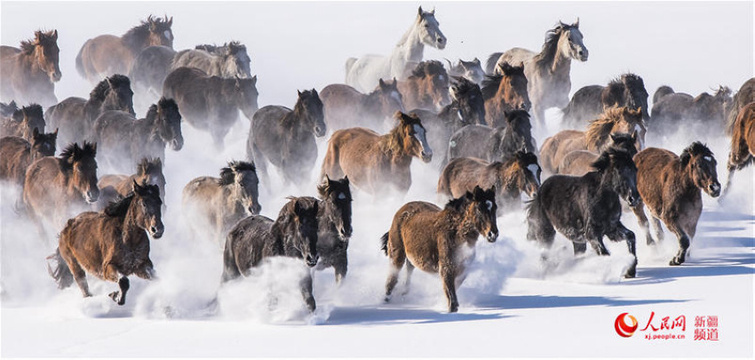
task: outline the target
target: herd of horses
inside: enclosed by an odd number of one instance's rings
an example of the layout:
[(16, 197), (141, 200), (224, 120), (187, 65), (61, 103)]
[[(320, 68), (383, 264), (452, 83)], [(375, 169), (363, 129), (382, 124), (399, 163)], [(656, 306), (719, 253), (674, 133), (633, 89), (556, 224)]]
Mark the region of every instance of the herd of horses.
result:
[[(181, 208), (194, 235), (217, 243), (223, 254), (222, 283), (244, 276), (270, 256), (295, 257), (314, 270), (333, 267), (338, 284), (347, 275), (347, 249), (352, 233), (352, 190), (372, 195), (377, 202), (388, 196), (405, 197), (412, 185), (413, 157), (438, 171), (437, 194), (444, 207), (421, 201), (410, 201), (398, 209), (381, 243), (391, 265), (384, 292), (387, 302), (395, 289), (400, 270), (407, 265), (406, 290), (414, 267), (440, 274), (450, 313), (458, 310), (457, 288), (461, 285), (480, 236), (493, 243), (499, 237), (498, 216), (525, 208), (528, 239), (548, 250), (559, 232), (573, 243), (575, 256), (586, 252), (588, 243), (598, 255), (609, 255), (602, 238), (625, 242), (635, 260), (623, 275), (635, 278), (637, 270), (635, 233), (622, 224), (623, 202), (635, 213), (649, 246), (663, 239), (662, 222), (679, 240), (679, 251), (669, 264), (683, 264), (702, 210), (702, 191), (715, 198), (727, 192), (734, 172), (752, 163), (755, 149), (755, 78), (749, 80), (734, 94), (727, 88), (693, 97), (663, 85), (654, 95), (651, 109), (642, 77), (626, 73), (607, 84), (582, 87), (569, 100), (571, 60), (588, 61), (588, 52), (578, 25), (559, 22), (547, 32), (541, 52), (517, 48), (491, 55), (484, 70), (479, 59), (455, 63), (423, 59), (424, 45), (442, 49), (448, 43), (433, 12), (419, 8), (415, 20), (388, 57), (371, 55), (346, 60), (346, 83), (298, 92), (293, 109), (278, 105), (258, 106), (258, 92), (245, 45), (235, 42), (178, 51), (173, 50), (172, 18), (149, 18), (120, 36), (101, 35), (86, 41), (76, 56), (76, 70), (94, 86), (87, 98), (73, 96), (58, 102), (53, 87), (61, 78), (57, 31), (39, 32), (19, 48), (2, 46), (0, 181), (22, 190), (15, 204), (38, 226), (40, 239), (48, 243), (59, 235), (56, 252), (48, 258), (48, 270), (62, 289), (76, 282), (84, 296), (90, 296), (85, 274), (119, 284), (110, 297), (123, 306), (131, 274), (149, 280), (156, 275), (149, 256), (150, 240), (163, 236), (162, 212), (169, 211), (165, 205), (165, 147), (179, 152), (184, 146), (182, 123), (209, 134), (216, 149), (225, 148), (225, 136), (243, 115), (251, 124), (246, 144), (247, 159), (228, 162), (217, 177), (201, 176), (184, 185)], [(701, 121), (732, 136), (726, 187), (718, 182), (714, 155), (706, 145), (695, 141), (680, 154), (645, 145), (645, 135), (687, 121)], [(271, 186), (270, 168), (276, 168), (284, 182), (306, 189), (318, 157), (318, 143), (328, 141), (318, 176), (317, 196), (290, 197), (274, 220), (261, 215), (260, 189)], [(546, 108), (561, 108), (564, 128), (537, 145), (531, 129), (544, 126)], [(311, 275), (299, 284), (309, 310), (316, 309)], [(136, 117), (134, 98), (152, 102), (144, 118)], [(649, 210), (656, 234), (651, 236), (645, 208)], [(99, 165), (113, 173), (98, 177)]]

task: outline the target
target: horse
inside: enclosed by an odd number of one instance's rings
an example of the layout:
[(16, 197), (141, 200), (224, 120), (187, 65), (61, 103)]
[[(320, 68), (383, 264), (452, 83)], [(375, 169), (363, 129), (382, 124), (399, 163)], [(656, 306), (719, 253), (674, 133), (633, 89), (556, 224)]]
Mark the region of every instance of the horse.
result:
[(329, 84), (318, 93), (323, 103), (324, 120), (328, 129), (335, 130), (351, 127), (364, 127), (379, 130), (387, 119), (391, 119), (395, 111), (404, 111), (403, 98), (397, 87), (395, 77), (393, 81), (385, 81), (379, 79), (377, 87), (368, 94), (362, 94), (351, 86), (343, 84)]
[(47, 109), (44, 115), (51, 127), (60, 128), (59, 141), (63, 144), (91, 140), (91, 133), (94, 122), (101, 113), (107, 110), (120, 110), (135, 116), (135, 112), (133, 108), (133, 94), (128, 77), (117, 74), (101, 81), (90, 93), (88, 100), (77, 97), (70, 97)]
[(257, 78), (243, 79), (238, 78), (228, 79), (215, 76), (210, 76), (201, 70), (187, 67), (181, 67), (172, 71), (165, 79), (162, 92), (163, 97), (174, 99), (178, 105), (185, 120), (195, 128), (209, 132), (213, 139), (216, 149), (222, 149), (224, 138), (230, 129), (239, 120), (238, 109), (242, 112), (247, 119), (252, 120), (254, 114), (258, 109), (258, 92), (256, 86)]
[(100, 192), (96, 207), (100, 210), (105, 209), (112, 201), (117, 201), (119, 197), (127, 197), (129, 193), (133, 190), (132, 184), (135, 182), (143, 186), (148, 185), (156, 185), (159, 189), (161, 199), (165, 199), (165, 187), (166, 181), (163, 173), (162, 160), (159, 158), (145, 158), (140, 160), (136, 167), (136, 173), (132, 175), (125, 175), (111, 174), (100, 177), (97, 184)]
[(588, 60), (588, 50), (583, 42), (583, 36), (579, 29), (579, 19), (574, 23), (570, 25), (560, 22), (552, 29), (546, 32), (545, 42), (540, 53), (536, 54), (532, 51), (520, 48), (513, 48), (503, 53), (493, 53), (487, 61), (487, 69), (488, 73), (498, 72), (502, 63), (517, 64), (524, 63), (524, 72), (528, 81), (528, 93), (532, 103), (532, 110), (535, 121), (542, 126), (545, 119), (544, 114), (545, 110), (551, 107), (565, 108), (569, 101), (569, 93), (571, 88), (570, 71), (572, 59), (584, 62)]
[(589, 124), (586, 131), (564, 130), (545, 140), (540, 150), (540, 157), (543, 168), (551, 174), (556, 174), (559, 165), (568, 153), (579, 150), (588, 150), (594, 152), (602, 152), (610, 143), (610, 133), (630, 133), (634, 131), (638, 131), (637, 141), (635, 145), (638, 151), (643, 149), (646, 130), (641, 110), (633, 110), (627, 107), (613, 107), (605, 110), (601, 116)]
[[(319, 257), (317, 252), (318, 232), (318, 216), (319, 203), (317, 199), (310, 197), (291, 197), (281, 210), (275, 221), (262, 215), (249, 216), (238, 222), (229, 233), (226, 239), (223, 255), (223, 270), (222, 281), (226, 282), (242, 276), (250, 276), (252, 268), (258, 266), (266, 258), (274, 256), (284, 256), (302, 259), (310, 268), (316, 265)], [(308, 308), (312, 312), (317, 308), (312, 292), (312, 277), (308, 274), (301, 282), (301, 291)]]
[(504, 162), (498, 161), (491, 163), (481, 159), (461, 157), (450, 161), (442, 171), (438, 181), (437, 190), (438, 194), (453, 198), (463, 196), (465, 192), (471, 191), (477, 186), (484, 188), (496, 188), (495, 197), (498, 211), (515, 209), (520, 206), (521, 193), (525, 193), (531, 198), (536, 196), (540, 183), (541, 170), (535, 154), (522, 149), (515, 153), (513, 157)]
[(662, 131), (676, 129), (683, 123), (696, 122), (700, 122), (710, 124), (715, 124), (717, 129), (725, 127), (725, 113), (727, 108), (732, 101), (731, 94), (731, 90), (727, 87), (720, 86), (714, 95), (706, 93), (702, 93), (695, 97), (685, 93), (671, 93), (662, 97), (653, 105), (651, 113), (651, 122), (650, 126), (659, 129)]
[(112, 168), (121, 171), (127, 171), (139, 160), (146, 157), (153, 157), (163, 160), (165, 159), (165, 148), (169, 143), (172, 150), (177, 151), (182, 149), (184, 141), (181, 129), (181, 116), (176, 102), (172, 99), (161, 98), (156, 104), (151, 105), (145, 117), (141, 119), (135, 119), (129, 114), (122, 111), (105, 111), (95, 121), (93, 127), (93, 136), (99, 144), (100, 152), (100, 162), (107, 164)]
[(131, 68), (133, 62), (142, 50), (150, 46), (165, 46), (172, 48), (174, 39), (171, 28), (173, 19), (166, 16), (162, 19), (150, 16), (144, 21), (127, 31), (123, 36), (119, 37), (112, 35), (101, 35), (86, 41), (76, 56), (75, 62), (78, 73), (92, 84), (98, 83), (102, 78), (116, 74), (127, 74)]
[[(587, 150), (577, 150), (569, 153), (563, 158), (557, 168), (556, 173), (563, 175), (581, 176), (593, 170), (592, 164), (598, 159), (600, 154)], [(610, 133), (611, 143), (609, 147), (623, 150), (634, 156), (638, 151), (635, 145), (637, 142), (637, 133), (636, 131), (631, 134), (617, 133)]]
[(308, 180), (317, 157), (317, 146), (315, 138), (324, 136), (327, 130), (323, 117), (323, 104), (316, 90), (298, 92), (298, 98), (293, 110), (280, 106), (271, 105), (263, 107), (254, 114), (247, 142), (247, 154), (257, 165), (266, 177), (268, 162), (279, 169), (286, 182), (301, 185)]
[(409, 289), (411, 275), (415, 267), (430, 273), (439, 273), (447, 300), (449, 313), (457, 312), (459, 306), (456, 291), (466, 276), (465, 271), (474, 259), (477, 239), (481, 234), (491, 243), (497, 241), (498, 233), (496, 218), (495, 189), (483, 190), (476, 186), (473, 192), (467, 192), (462, 196), (448, 202), (443, 209), (431, 203), (416, 201), (407, 203), (396, 212), (389, 231), (381, 237), (383, 251), (390, 259), (391, 264), (386, 284), (385, 302), (388, 302), (397, 283), (399, 273), (406, 262), (407, 272), (405, 291)]
[(463, 157), (472, 157), (485, 159), (489, 162), (504, 162), (513, 157), (518, 150), (524, 149), (535, 154), (537, 150), (532, 134), (529, 113), (523, 109), (503, 113), (508, 125), (495, 128), (481, 125), (470, 125), (462, 128), (452, 135), (448, 144), (448, 160)]
[(162, 91), (163, 83), (165, 79), (171, 70), (171, 64), (177, 52), (170, 47), (160, 45), (156, 46), (150, 46), (141, 51), (136, 57), (129, 71), (129, 76), (139, 104), (148, 103), (159, 98)]
[(217, 76), (225, 78), (251, 78), (250, 59), (247, 53), (246, 46), (236, 41), (232, 41), (219, 47), (212, 47), (209, 52), (206, 46), (199, 46), (195, 49), (189, 49), (180, 51), (172, 58), (171, 68), (174, 69), (181, 67), (192, 67), (202, 70), (210, 76)]
[(326, 177), (317, 188), (319, 201), (317, 218), (318, 222), (318, 231), (317, 250), (320, 260), (315, 269), (319, 271), (333, 266), (335, 273), (335, 280), (337, 284), (341, 283), (347, 272), (348, 264), (347, 251), (352, 231), (352, 200), (348, 177), (337, 180), (332, 180)]
[(552, 246), (557, 231), (572, 241), (575, 255), (584, 254), (589, 243), (598, 255), (610, 255), (603, 242), (604, 235), (613, 241), (626, 241), (629, 251), (634, 258), (633, 263), (625, 273), (624, 278), (635, 278), (637, 264), (635, 234), (624, 226), (620, 220), (622, 209), (620, 198), (624, 199), (632, 208), (641, 203), (637, 184), (638, 170), (630, 154), (622, 150), (611, 148), (603, 152), (593, 166), (596, 170), (579, 177), (560, 175), (551, 176), (543, 182), (537, 194), (527, 207), (528, 240), (537, 242), (548, 247)]
[(742, 169), (753, 162), (753, 156), (755, 156), (755, 101), (743, 107), (740, 112), (733, 126), (733, 131), (731, 141), (731, 148), (727, 163), (727, 180), (726, 185), (722, 191), (721, 198), (726, 194), (730, 187), (734, 172)]
[[(485, 109), (481, 91), (478, 85), (463, 77), (453, 77), (449, 91), (452, 101), (437, 114), (429, 110), (415, 109), (411, 111), (420, 117), (427, 131), (428, 142), (433, 149), (442, 149), (446, 155), (450, 137), (465, 126), (485, 123)], [(447, 161), (446, 157), (438, 159), (437, 164), (442, 167)]]
[(260, 214), (261, 208), (258, 189), (259, 183), (255, 165), (251, 163), (242, 161), (230, 161), (227, 166), (221, 169), (219, 178), (207, 176), (198, 177), (190, 181), (184, 188), (182, 194), (183, 213), (188, 216), (188, 224), (193, 233), (207, 233), (209, 239), (215, 241), (222, 247), (224, 238), (228, 231), (240, 220), (247, 216)]
[(56, 148), (57, 131), (48, 134), (40, 133), (36, 127), (32, 132), (31, 140), (27, 140), (21, 137), (11, 136), (0, 138), (0, 180), (9, 181), (21, 187), (23, 187), (26, 171), (30, 164), (38, 159), (48, 156), (53, 156)]
[(427, 45), (441, 50), (445, 48), (447, 42), (446, 38), (440, 30), (438, 22), (435, 17), (435, 11), (425, 12), (420, 5), (415, 21), (398, 42), (390, 56), (386, 57), (378, 55), (367, 55), (361, 58), (348, 58), (345, 66), (346, 74), (345, 83), (361, 92), (366, 92), (375, 87), (379, 79), (396, 78), (400, 80), (406, 79), (423, 57), (424, 46)]
[(733, 97), (731, 102), (726, 110), (726, 134), (731, 135), (733, 130), (733, 126), (740, 111), (748, 104), (755, 101), (755, 77), (749, 79), (744, 83)]
[(21, 42), (20, 49), (4, 46), (0, 56), (0, 99), (14, 99), (20, 103), (36, 102), (48, 107), (58, 102), (54, 92), (54, 83), (59, 81), (62, 75), (59, 66), (59, 49), (57, 44), (58, 34), (57, 30), (46, 32), (36, 30), (34, 39)]
[(574, 94), (567, 107), (563, 109), (563, 118), (562, 122), (570, 126), (581, 128), (585, 122), (599, 117), (605, 109), (618, 106), (626, 106), (633, 110), (642, 109), (643, 113), (643, 119), (646, 123), (650, 119), (647, 100), (648, 94), (645, 88), (643, 78), (630, 72), (610, 81), (607, 86), (593, 85), (583, 87)]
[(485, 73), (482, 68), (480, 60), (476, 57), (471, 61), (465, 61), (461, 59), (454, 65), (447, 59), (445, 59), (448, 64), (448, 74), (452, 77), (463, 77), (471, 81), (476, 84), (480, 85), (485, 77)]
[(133, 274), (148, 281), (155, 277), (155, 270), (149, 256), (150, 249), (149, 236), (157, 240), (163, 235), (164, 227), (161, 217), (161, 201), (159, 195), (159, 189), (154, 185), (141, 186), (133, 181), (133, 190), (129, 196), (111, 204), (102, 212), (84, 212), (69, 220), (60, 234), (59, 245), (55, 252), (46, 259), (56, 261), (55, 270), (48, 262), (48, 272), (56, 281), (60, 289), (67, 288), (75, 280), (84, 297), (92, 297), (86, 278), (87, 272), (102, 280), (118, 283), (119, 289), (108, 296), (119, 305), (124, 305), (130, 285), (128, 276)]
[(505, 126), (505, 112), (515, 110), (524, 110), (529, 111), (531, 107), (527, 87), (528, 81), (524, 74), (524, 66), (511, 66), (507, 63), (500, 65), (501, 74), (486, 77), (483, 81), (481, 90), (485, 104), (486, 114), (485, 120), (489, 126), (494, 127)]
[(670, 151), (658, 148), (648, 148), (640, 152), (634, 157), (638, 170), (637, 185), (642, 201), (633, 210), (646, 236), (647, 243), (652, 246), (655, 242), (650, 234), (648, 220), (645, 214), (643, 204), (647, 206), (652, 217), (657, 239), (663, 241), (663, 233), (659, 219), (677, 236), (680, 248), (669, 264), (673, 266), (682, 264), (685, 260), (690, 243), (695, 234), (698, 220), (702, 211), (701, 189), (712, 197), (720, 196), (721, 186), (717, 179), (716, 161), (712, 152), (700, 142), (694, 142), (678, 156)]
[(441, 62), (434, 60), (420, 62), (413, 70), (410, 76), (404, 80), (399, 80), (397, 86), (400, 92), (403, 96), (404, 105), (408, 108), (414, 108), (427, 109), (437, 111), (450, 103), (449, 96), (449, 76)]
[(421, 158), (423, 162), (428, 163), (432, 160), (432, 151), (426, 139), (426, 131), (418, 116), (397, 112), (394, 117), (397, 124), (389, 133), (382, 136), (371, 130), (363, 128), (354, 128), (338, 130), (330, 138), (321, 170), (320, 178), (327, 176), (331, 178), (340, 178), (347, 175), (354, 186), (374, 196), (391, 190), (395, 190), (402, 195), (406, 193), (411, 185), (411, 173), (410, 168), (412, 157)]
[(65, 148), (58, 157), (49, 156), (41, 158), (31, 163), (27, 169), (24, 181), (22, 197), (27, 214), (37, 226), (41, 237), (48, 240), (48, 235), (45, 226), (53, 227), (55, 233), (65, 225), (65, 221), (79, 212), (88, 208), (89, 204), (96, 202), (99, 196), (99, 189), (97, 185), (97, 163), (95, 159), (97, 145), (86, 142), (81, 146), (77, 143), (73, 143)]
[(0, 121), (0, 136), (17, 136), (31, 142), (33, 130), (37, 129), (39, 133), (43, 133), (45, 129), (45, 122), (42, 107), (37, 104), (30, 104), (14, 111), (11, 117), (7, 118), (3, 117)]

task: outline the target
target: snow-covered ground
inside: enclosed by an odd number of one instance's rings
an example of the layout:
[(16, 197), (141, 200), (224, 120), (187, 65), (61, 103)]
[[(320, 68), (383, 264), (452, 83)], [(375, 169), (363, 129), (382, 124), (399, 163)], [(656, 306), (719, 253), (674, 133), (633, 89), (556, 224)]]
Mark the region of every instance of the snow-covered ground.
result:
[[(412, 165), (414, 184), (405, 198), (376, 201), (366, 194), (354, 193), (354, 233), (349, 250), (349, 274), (340, 288), (335, 287), (332, 270), (316, 273), (315, 294), (319, 309), (313, 314), (306, 312), (295, 282), (305, 271), (298, 262), (282, 258), (265, 265), (256, 276), (220, 287), (221, 254), (215, 243), (193, 238), (183, 229), (180, 202), (181, 187), (196, 176), (215, 175), (228, 160), (244, 158), (248, 123), (244, 119), (227, 138), (224, 152), (208, 151), (209, 135), (184, 126), (185, 146), (180, 152), (166, 152), (167, 197), (165, 237), (152, 242), (152, 258), (160, 279), (149, 283), (134, 277), (127, 304), (120, 308), (106, 296), (116, 285), (89, 279), (94, 297), (83, 300), (76, 286), (60, 292), (47, 274), (44, 260), (55, 248), (34, 238), (31, 224), (13, 212), (14, 191), (3, 184), (0, 208), (0, 357), (168, 357), (268, 356), (311, 357), (359, 356), (456, 357), (588, 357), (753, 357), (753, 271), (755, 267), (755, 198), (753, 166), (735, 175), (733, 190), (722, 204), (704, 194), (704, 210), (688, 261), (678, 268), (666, 265), (677, 249), (673, 234), (666, 232), (666, 241), (652, 249), (638, 240), (638, 278), (626, 280), (620, 276), (631, 260), (624, 244), (605, 242), (613, 255), (601, 258), (591, 252), (574, 259), (570, 244), (560, 235), (546, 262), (540, 250), (525, 240), (526, 226), (523, 212), (514, 212), (499, 218), (500, 239), (494, 244), (479, 242), (475, 267), (460, 290), (460, 313), (447, 315), (439, 277), (415, 271), (411, 292), (384, 305), (381, 298), (389, 264), (379, 249), (379, 237), (388, 229), (395, 210), (409, 200), (435, 201), (436, 170), (419, 162)], [(435, 11), (449, 43), (444, 51), (426, 48), (425, 59), (486, 58), (490, 53), (518, 46), (539, 50), (545, 32), (559, 20), (571, 23), (578, 17), (591, 58), (585, 63), (572, 63), (572, 92), (588, 84), (603, 84), (627, 70), (641, 75), (650, 94), (662, 83), (694, 95), (724, 84), (735, 90), (753, 74), (753, 2), (726, 3), (568, 2), (313, 3), (184, 3), (75, 3), (1, 2), (1, 44), (16, 45), (39, 28), (58, 29), (63, 78), (56, 88), (57, 97), (85, 96), (92, 88), (75, 72), (74, 57), (85, 40), (101, 33), (121, 34), (150, 14), (174, 16), (175, 49), (238, 40), (247, 45), (254, 73), (259, 76), (260, 105), (279, 104), (292, 107), (297, 91), (342, 82), (345, 58), (370, 53), (387, 54), (415, 17), (418, 4)], [(728, 141), (718, 129), (684, 130), (674, 134), (648, 134), (648, 145), (668, 148), (677, 153), (694, 140), (706, 141), (717, 157), (719, 179), (724, 180)], [(287, 195), (315, 195), (315, 172), (309, 187), (297, 189), (275, 184), (262, 192), (263, 215), (274, 217)], [(620, 337), (613, 326), (617, 317), (624, 312), (636, 318), (639, 327), (631, 338)], [(548, 130), (539, 135), (538, 142), (558, 128), (558, 111), (550, 111)], [(627, 212), (621, 220), (642, 239), (635, 217)], [(653, 335), (684, 335), (684, 339), (653, 339)], [(673, 322), (684, 315), (684, 330)], [(675, 328), (661, 329), (664, 317)], [(325, 142), (319, 141), (320, 164)], [(703, 330), (706, 340), (694, 339)]]

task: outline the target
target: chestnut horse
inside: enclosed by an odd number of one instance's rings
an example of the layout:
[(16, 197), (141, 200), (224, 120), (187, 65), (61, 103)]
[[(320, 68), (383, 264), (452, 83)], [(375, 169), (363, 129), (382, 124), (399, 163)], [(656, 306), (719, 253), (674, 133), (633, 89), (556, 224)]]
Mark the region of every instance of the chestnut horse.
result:
[(420, 158), (426, 163), (430, 162), (433, 154), (426, 138), (426, 132), (418, 116), (396, 112), (395, 117), (397, 124), (389, 133), (382, 136), (371, 130), (363, 128), (354, 128), (338, 130), (331, 136), (321, 170), (320, 178), (327, 176), (331, 178), (337, 178), (348, 176), (356, 187), (368, 193), (375, 195), (391, 190), (396, 190), (402, 195), (406, 193), (411, 185), (411, 175), (410, 168), (412, 157)]
[(40, 133), (44, 133), (46, 123), (44, 119), (42, 107), (37, 104), (30, 104), (14, 111), (11, 117), (7, 118), (3, 117), (0, 121), (0, 136), (15, 136), (23, 138), (28, 141), (32, 141), (32, 133), (35, 128)]
[(127, 31), (123, 36), (119, 37), (112, 35), (101, 35), (86, 41), (76, 56), (76, 68), (79, 74), (93, 84), (98, 83), (102, 78), (117, 74), (128, 74), (134, 60), (142, 50), (150, 46), (162, 45), (172, 48), (174, 39), (171, 28), (173, 18), (156, 18), (150, 15), (147, 20)]
[(47, 258), (56, 262), (55, 270), (48, 262), (48, 271), (58, 284), (58, 288), (67, 288), (75, 280), (85, 298), (91, 296), (85, 274), (88, 273), (102, 280), (118, 283), (119, 290), (108, 294), (118, 305), (124, 305), (130, 285), (127, 276), (134, 274), (142, 279), (151, 280), (156, 275), (149, 256), (150, 246), (148, 234), (157, 240), (163, 235), (164, 227), (161, 218), (161, 203), (158, 186), (152, 185), (141, 186), (133, 181), (133, 189), (130, 195), (117, 202), (112, 203), (102, 212), (84, 212), (69, 220), (60, 234), (58, 250)]
[(740, 111), (748, 104), (755, 101), (755, 77), (749, 79), (744, 83), (733, 97), (731, 102), (726, 110), (726, 134), (731, 135), (733, 130), (733, 126)]
[(36, 30), (34, 40), (21, 41), (21, 49), (3, 46), (0, 55), (0, 100), (14, 100), (22, 104), (36, 102), (44, 106), (50, 106), (58, 102), (54, 92), (54, 83), (61, 79), (61, 72), (59, 66), (59, 49), (57, 44), (58, 34), (57, 30), (46, 32)]
[(656, 235), (659, 241), (663, 240), (663, 233), (659, 219), (677, 236), (680, 248), (676, 256), (670, 261), (670, 265), (681, 265), (685, 260), (690, 243), (695, 234), (698, 220), (702, 212), (702, 205), (701, 189), (711, 196), (716, 198), (720, 193), (721, 187), (717, 179), (716, 162), (712, 152), (700, 142), (694, 142), (678, 156), (668, 150), (657, 148), (648, 148), (638, 153), (634, 158), (638, 168), (638, 179), (637, 184), (642, 202), (633, 209), (646, 236), (648, 245), (655, 243), (649, 231), (648, 219), (645, 215), (643, 204), (647, 206), (653, 219)]
[(399, 90), (403, 97), (403, 102), (407, 109), (425, 109), (438, 111), (450, 103), (449, 94), (449, 76), (441, 62), (434, 60), (420, 62), (415, 68), (407, 79), (398, 81), (397, 85)]
[(734, 171), (743, 169), (746, 166), (753, 162), (753, 156), (755, 156), (755, 101), (745, 106), (739, 113), (732, 129), (731, 148), (727, 164), (727, 181), (721, 196), (722, 198), (730, 187)]
[(559, 166), (565, 156), (573, 151), (582, 150), (588, 150), (594, 152), (601, 152), (610, 145), (610, 133), (627, 133), (638, 132), (637, 141), (635, 145), (638, 151), (644, 149), (645, 125), (642, 119), (642, 111), (629, 109), (628, 107), (619, 107), (605, 110), (601, 117), (591, 122), (586, 131), (564, 130), (545, 140), (540, 150), (541, 167), (551, 174), (556, 174)]
[(407, 264), (407, 273), (405, 291), (408, 291), (414, 266), (428, 273), (439, 273), (443, 284), (443, 288), (447, 299), (448, 311), (452, 313), (458, 311), (458, 303), (456, 290), (462, 283), (466, 275), (465, 270), (474, 259), (476, 242), (481, 234), (491, 243), (497, 241), (498, 233), (496, 218), (495, 189), (483, 190), (476, 186), (473, 192), (466, 192), (463, 196), (449, 201), (443, 209), (433, 204), (420, 201), (409, 202), (400, 208), (394, 216), (390, 230), (381, 237), (382, 249), (391, 261), (390, 271), (386, 283), (385, 302), (389, 301), (398, 280), (398, 275), (403, 266)]
[(457, 158), (450, 161), (442, 171), (438, 181), (437, 190), (438, 194), (453, 198), (461, 197), (466, 191), (471, 191), (477, 186), (484, 188), (493, 188), (497, 189), (495, 197), (499, 212), (518, 208), (521, 203), (521, 193), (526, 193), (531, 199), (536, 195), (540, 184), (541, 169), (538, 164), (536, 154), (520, 150), (515, 153), (513, 157), (504, 162), (498, 161), (492, 163), (476, 158)]
[(521, 110), (530, 111), (531, 105), (527, 88), (528, 80), (525, 75), (523, 66), (510, 66), (507, 62), (499, 66), (501, 72), (499, 75), (489, 76), (483, 81), (481, 90), (485, 101), (485, 119), (487, 124), (492, 127), (506, 126), (505, 115), (506, 111)]
[(380, 79), (376, 88), (370, 93), (365, 95), (350, 86), (343, 84), (331, 84), (322, 89), (319, 93), (324, 109), (324, 120), (328, 129), (334, 131), (340, 129), (352, 127), (364, 127), (379, 131), (388, 119), (392, 119), (393, 114), (397, 111), (404, 111), (403, 98), (396, 85), (395, 77), (393, 81), (384, 81)]
[(49, 134), (42, 134), (34, 127), (30, 142), (20, 137), (12, 136), (0, 138), (0, 180), (9, 181), (19, 186), (19, 188), (23, 186), (26, 172), (27, 169), (32, 162), (37, 160), (46, 156), (53, 156), (56, 148), (57, 130)]

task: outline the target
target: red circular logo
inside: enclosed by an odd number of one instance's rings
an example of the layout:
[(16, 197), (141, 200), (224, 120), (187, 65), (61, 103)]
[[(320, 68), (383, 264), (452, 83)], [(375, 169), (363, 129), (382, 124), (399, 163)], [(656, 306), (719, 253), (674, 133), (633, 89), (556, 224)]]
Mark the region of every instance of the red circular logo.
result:
[[(636, 318), (632, 316), (627, 313), (622, 313), (616, 318), (615, 323), (615, 329), (618, 334), (623, 337), (631, 337), (638, 327), (638, 324)], [(627, 317), (630, 321), (630, 323), (627, 323)]]

